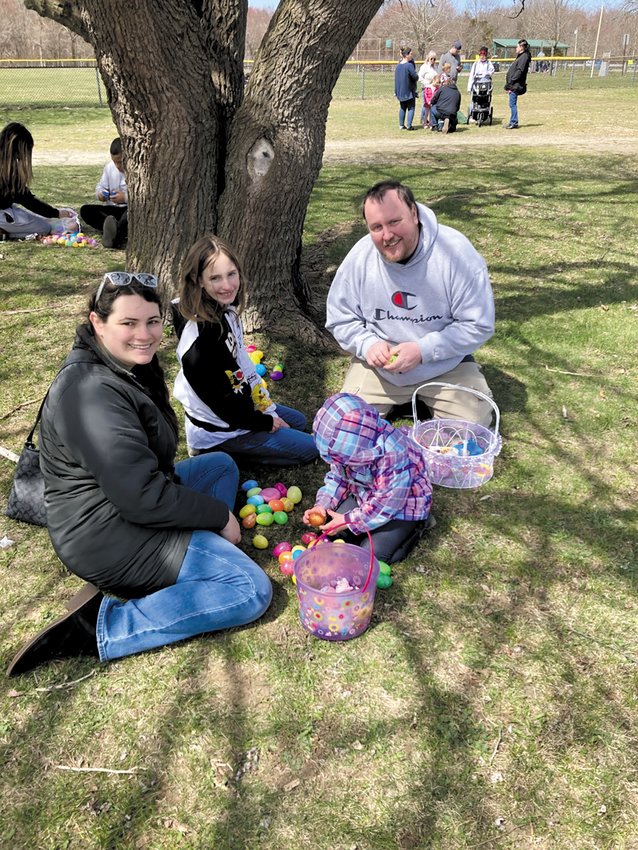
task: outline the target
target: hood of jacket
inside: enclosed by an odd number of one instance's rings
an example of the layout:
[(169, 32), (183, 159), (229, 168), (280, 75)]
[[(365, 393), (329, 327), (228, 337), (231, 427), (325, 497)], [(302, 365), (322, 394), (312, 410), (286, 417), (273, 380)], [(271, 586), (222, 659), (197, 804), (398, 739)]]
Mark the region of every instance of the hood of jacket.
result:
[(313, 430), (316, 446), (323, 460), (329, 463), (334, 462), (354, 469), (358, 467), (367, 468), (374, 465), (385, 453), (385, 441), (394, 431), (393, 426), (380, 417), (377, 410), (358, 396), (347, 393), (339, 393), (330, 397), (319, 410), (314, 419)]

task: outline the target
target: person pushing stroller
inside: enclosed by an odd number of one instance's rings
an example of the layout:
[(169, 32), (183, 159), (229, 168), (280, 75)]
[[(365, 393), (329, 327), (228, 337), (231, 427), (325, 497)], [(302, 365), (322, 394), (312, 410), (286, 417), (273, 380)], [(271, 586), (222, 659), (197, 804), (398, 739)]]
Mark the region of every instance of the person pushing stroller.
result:
[(484, 46), (479, 49), (479, 58), (473, 63), (468, 80), (468, 86), (467, 90), (470, 95), (470, 104), (468, 112), (468, 123), (476, 123), (480, 125), (488, 120), (492, 121), (492, 109), (491, 105), (492, 91), (492, 77), (494, 73), (494, 65), (488, 58), (488, 48)]

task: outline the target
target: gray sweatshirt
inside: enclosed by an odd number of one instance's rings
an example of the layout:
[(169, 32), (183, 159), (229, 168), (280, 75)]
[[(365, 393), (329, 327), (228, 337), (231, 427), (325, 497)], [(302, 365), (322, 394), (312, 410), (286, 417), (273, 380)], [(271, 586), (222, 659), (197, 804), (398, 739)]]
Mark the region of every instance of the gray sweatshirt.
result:
[(423, 363), (402, 375), (379, 368), (379, 374), (388, 382), (398, 386), (416, 385), (433, 379), (456, 367), (465, 356), (474, 352), (493, 335), (495, 318), (493, 295), (485, 261), (465, 236), (453, 228), (439, 224), (434, 213), (428, 208), (418, 203), (421, 236), (416, 252), (406, 264), (390, 263), (383, 258), (368, 235), (357, 242), (339, 267), (328, 294), (326, 326), (343, 349), (364, 362), (369, 348), (381, 339), (393, 344), (404, 342), (418, 342)]

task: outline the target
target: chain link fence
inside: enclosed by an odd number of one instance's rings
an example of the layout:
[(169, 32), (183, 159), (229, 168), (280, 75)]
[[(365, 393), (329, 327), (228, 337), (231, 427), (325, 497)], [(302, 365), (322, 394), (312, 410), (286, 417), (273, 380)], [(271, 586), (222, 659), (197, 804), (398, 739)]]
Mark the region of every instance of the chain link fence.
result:
[[(0, 60), (0, 108), (51, 107), (107, 107), (106, 93), (95, 60)], [(638, 57), (608, 57), (594, 61), (589, 57), (545, 57), (542, 61), (532, 60), (530, 83), (536, 74), (544, 80), (544, 88), (555, 90), (576, 88), (580, 90), (600, 86), (624, 86), (637, 84)], [(334, 89), (333, 98), (337, 100), (356, 99), (385, 99), (394, 97), (394, 61), (347, 62)], [(494, 60), (498, 67), (494, 82), (504, 81), (507, 66), (511, 59)], [(464, 72), (469, 72), (472, 62), (465, 61)], [(245, 71), (249, 75), (252, 63), (247, 61)]]

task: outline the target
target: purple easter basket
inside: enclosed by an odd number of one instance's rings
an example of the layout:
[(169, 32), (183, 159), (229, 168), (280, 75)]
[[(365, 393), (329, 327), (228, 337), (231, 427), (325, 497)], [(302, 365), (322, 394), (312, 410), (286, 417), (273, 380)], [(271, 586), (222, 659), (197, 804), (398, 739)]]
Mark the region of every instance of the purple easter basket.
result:
[[(422, 385), (415, 390), (412, 400), (414, 424), (410, 435), (421, 449), (428, 474), (433, 484), (444, 487), (458, 489), (476, 488), (490, 480), (493, 474), (494, 459), (501, 451), (502, 439), (499, 433), (500, 415), (498, 407), (490, 397), (474, 389), (442, 382), (431, 382)], [(462, 420), (444, 419), (434, 419), (421, 422), (417, 420), (416, 400), (419, 390), (429, 386), (441, 386), (464, 391), (477, 396), (491, 405), (495, 415), (493, 429)]]
[[(379, 574), (379, 564), (373, 552), (348, 543), (322, 542), (303, 552), (294, 563), (294, 571), (297, 595), (299, 600), (301, 625), (309, 633), (321, 639), (331, 641), (345, 641), (361, 635), (369, 625), (373, 609), (377, 581)], [(331, 587), (340, 579), (347, 579), (353, 590), (339, 593)]]

